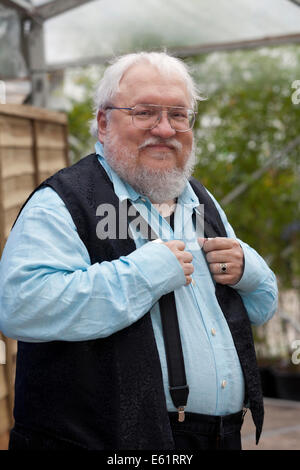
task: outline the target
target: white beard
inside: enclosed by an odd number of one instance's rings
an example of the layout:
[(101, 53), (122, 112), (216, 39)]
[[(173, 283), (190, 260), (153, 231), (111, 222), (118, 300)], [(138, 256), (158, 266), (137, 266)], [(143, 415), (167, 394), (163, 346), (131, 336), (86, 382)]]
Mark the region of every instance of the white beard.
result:
[[(116, 134), (113, 135), (108, 128), (106, 144), (104, 145), (105, 157), (108, 163), (121, 178), (132, 186), (137, 192), (148, 197), (152, 203), (161, 204), (168, 201), (173, 200), (181, 194), (187, 182), (188, 178), (192, 175), (196, 161), (194, 139), (192, 149), (185, 164), (184, 168), (162, 169), (155, 169), (140, 165), (134, 165), (136, 158), (126, 147), (120, 145)], [(182, 145), (178, 141), (178, 146)]]

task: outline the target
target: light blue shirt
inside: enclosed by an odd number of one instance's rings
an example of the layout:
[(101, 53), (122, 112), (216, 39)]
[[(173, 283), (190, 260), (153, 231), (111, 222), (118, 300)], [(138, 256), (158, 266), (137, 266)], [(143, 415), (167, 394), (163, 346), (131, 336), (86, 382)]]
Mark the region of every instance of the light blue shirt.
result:
[[(150, 310), (153, 327), (161, 363), (167, 407), (170, 412), (175, 410), (169, 393), (167, 368), (158, 301), (162, 295), (174, 289), (186, 368), (187, 381), (191, 390), (186, 411), (217, 415), (224, 415), (242, 410), (244, 399), (244, 382), (241, 367), (228, 326), (214, 294), (214, 283), (204, 255), (197, 242), (197, 236), (192, 225), (192, 212), (199, 202), (189, 183), (179, 197), (175, 212), (174, 231), (147, 198), (141, 196), (128, 184), (121, 180), (104, 159), (102, 146), (99, 142), (95, 145), (99, 161), (105, 169), (114, 186), (114, 191), (121, 201), (128, 198), (143, 216), (149, 220), (154, 230), (165, 240), (180, 239), (186, 242), (186, 247), (193, 255), (193, 284), (185, 285), (186, 280), (179, 262), (167, 246), (144, 240), (135, 228), (131, 227), (137, 250), (114, 261), (91, 264), (88, 252), (78, 234), (70, 214), (58, 194), (50, 188), (45, 188), (35, 193), (21, 213), (7, 241), (0, 264), (0, 328), (6, 336), (27, 342), (41, 342), (57, 340), (78, 341), (105, 337), (132, 324)], [(258, 325), (267, 321), (277, 309), (277, 288), (275, 276), (261, 257), (245, 243), (239, 240), (244, 252), (245, 266), (242, 278), (234, 287), (243, 298), (251, 323)], [(233, 230), (219, 204), (214, 199), (229, 237), (236, 238)]]

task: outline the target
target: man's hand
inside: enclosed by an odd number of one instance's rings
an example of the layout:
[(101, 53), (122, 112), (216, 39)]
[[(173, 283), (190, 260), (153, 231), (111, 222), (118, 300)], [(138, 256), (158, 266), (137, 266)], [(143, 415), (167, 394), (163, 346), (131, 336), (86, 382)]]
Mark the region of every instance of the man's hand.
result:
[(193, 273), (194, 269), (192, 262), (193, 257), (191, 253), (184, 251), (185, 245), (186, 244), (182, 241), (178, 240), (171, 240), (173, 241), (163, 242), (172, 252), (174, 254), (181, 265), (186, 278), (186, 285), (190, 284), (192, 280), (191, 276), (189, 276)]
[(225, 285), (234, 285), (240, 280), (243, 274), (244, 266), (244, 253), (239, 243), (236, 239), (221, 237), (214, 238), (206, 239), (200, 238), (198, 239), (199, 243), (206, 255), (207, 262), (209, 263), (209, 267), (215, 281), (218, 283)]

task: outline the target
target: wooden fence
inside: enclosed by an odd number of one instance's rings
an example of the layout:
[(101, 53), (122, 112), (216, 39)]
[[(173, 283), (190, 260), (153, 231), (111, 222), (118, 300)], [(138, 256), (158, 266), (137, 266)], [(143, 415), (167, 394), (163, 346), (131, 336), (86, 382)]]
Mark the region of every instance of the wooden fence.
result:
[[(67, 140), (68, 136), (67, 118), (65, 114), (23, 105), (0, 105), (0, 257), (13, 223), (21, 207), (29, 195), (39, 183), (61, 168), (69, 165)], [(0, 364), (0, 435), (9, 430), (13, 422), (12, 417), (13, 395), (16, 351), (17, 349), (16, 342), (3, 336), (0, 331), (0, 343), (2, 347), (2, 356), (5, 348), (6, 364)]]

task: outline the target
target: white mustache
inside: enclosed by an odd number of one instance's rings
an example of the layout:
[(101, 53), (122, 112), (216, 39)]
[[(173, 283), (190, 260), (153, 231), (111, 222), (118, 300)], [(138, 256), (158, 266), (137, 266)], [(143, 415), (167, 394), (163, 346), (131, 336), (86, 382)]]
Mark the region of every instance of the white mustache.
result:
[(140, 150), (150, 145), (166, 145), (176, 150), (181, 151), (182, 149), (182, 144), (175, 139), (174, 138), (162, 139), (154, 137), (150, 137), (137, 148)]

